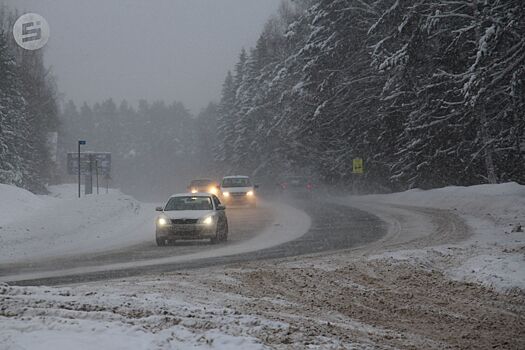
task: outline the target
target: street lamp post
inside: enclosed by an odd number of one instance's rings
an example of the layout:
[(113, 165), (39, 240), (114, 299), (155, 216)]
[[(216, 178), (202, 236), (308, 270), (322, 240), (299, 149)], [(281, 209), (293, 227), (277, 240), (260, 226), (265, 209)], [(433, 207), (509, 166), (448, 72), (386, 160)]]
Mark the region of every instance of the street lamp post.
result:
[(78, 143), (78, 196), (80, 199), (81, 195), (81, 167), (80, 150), (80, 146), (86, 144), (86, 141), (84, 140), (79, 140)]

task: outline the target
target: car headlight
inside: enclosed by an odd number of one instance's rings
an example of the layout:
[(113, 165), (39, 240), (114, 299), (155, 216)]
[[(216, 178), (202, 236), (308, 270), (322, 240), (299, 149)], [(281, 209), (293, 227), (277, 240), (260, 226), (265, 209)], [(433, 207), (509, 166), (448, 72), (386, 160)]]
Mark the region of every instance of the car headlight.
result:
[(160, 217), (159, 219), (158, 217), (157, 224), (160, 226), (164, 226), (168, 224), (168, 219), (164, 217)]
[(191, 193), (193, 194), (198, 193), (198, 190), (196, 189), (191, 189)]
[(209, 193), (216, 194), (217, 194), (217, 188), (215, 187), (210, 187), (209, 192)]
[(248, 196), (253, 196), (254, 194), (254, 192), (253, 191), (249, 191), (245, 194)]
[(209, 217), (203, 218), (201, 222), (206, 225), (211, 225), (213, 222), (213, 217), (211, 216), (207, 216)]
[(230, 193), (228, 192), (223, 192), (223, 196), (225, 197), (229, 197), (230, 195)]

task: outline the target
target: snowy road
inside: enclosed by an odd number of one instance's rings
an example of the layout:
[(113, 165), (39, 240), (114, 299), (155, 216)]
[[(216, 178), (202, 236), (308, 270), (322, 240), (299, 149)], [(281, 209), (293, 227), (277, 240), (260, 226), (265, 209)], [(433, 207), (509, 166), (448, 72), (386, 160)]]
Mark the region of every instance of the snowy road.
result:
[(227, 244), (216, 246), (203, 242), (180, 243), (174, 246), (158, 248), (151, 240), (128, 247), (95, 254), (86, 254), (12, 264), (5, 264), (0, 267), (0, 281), (26, 285), (79, 283), (92, 280), (109, 279), (142, 274), (166, 272), (190, 268), (262, 259), (291, 256), (352, 247), (372, 242), (382, 237), (386, 232), (386, 228), (376, 217), (363, 211), (334, 203), (312, 201), (306, 204), (297, 202), (292, 205), (274, 202), (257, 209), (228, 209), (231, 229), (230, 240)]

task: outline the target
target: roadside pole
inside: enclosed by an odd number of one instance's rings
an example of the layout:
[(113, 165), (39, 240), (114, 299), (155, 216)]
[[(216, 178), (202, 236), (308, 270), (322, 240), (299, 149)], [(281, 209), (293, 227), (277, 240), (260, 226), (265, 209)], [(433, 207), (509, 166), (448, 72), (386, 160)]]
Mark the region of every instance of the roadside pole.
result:
[(89, 170), (87, 175), (85, 175), (85, 192), (84, 190), (85, 195), (89, 195), (93, 194), (93, 155), (92, 153), (88, 153), (89, 167), (88, 171)]
[(97, 191), (97, 195), (99, 195), (99, 177), (98, 164), (98, 160), (95, 160), (96, 176), (96, 183)]
[(364, 172), (363, 162), (363, 158), (354, 158), (352, 164), (353, 166), (352, 171), (353, 175), (352, 186), (352, 191), (354, 195), (357, 195), (359, 191), (359, 187), (360, 187), (358, 183), (360, 180), (360, 178)]
[(81, 164), (80, 151), (81, 145), (85, 145), (86, 143), (87, 142), (83, 140), (79, 140), (78, 143), (78, 184), (78, 198), (82, 197), (81, 196)]

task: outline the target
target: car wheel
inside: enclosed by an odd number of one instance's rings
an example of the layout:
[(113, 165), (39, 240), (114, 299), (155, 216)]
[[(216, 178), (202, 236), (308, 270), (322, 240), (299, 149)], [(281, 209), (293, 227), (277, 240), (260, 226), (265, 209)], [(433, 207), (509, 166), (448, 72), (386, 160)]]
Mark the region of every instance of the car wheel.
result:
[(221, 238), (220, 226), (219, 223), (217, 223), (215, 235), (215, 237), (212, 237), (210, 240), (211, 243), (214, 244), (218, 244), (216, 243), (220, 242)]
[(228, 233), (229, 232), (228, 223), (226, 220), (223, 226), (223, 229), (221, 239), (223, 242), (227, 241)]

